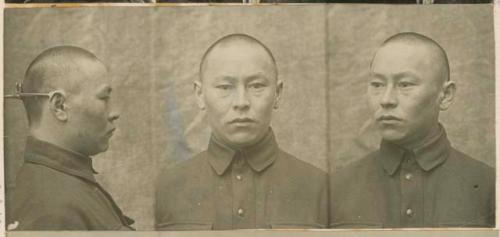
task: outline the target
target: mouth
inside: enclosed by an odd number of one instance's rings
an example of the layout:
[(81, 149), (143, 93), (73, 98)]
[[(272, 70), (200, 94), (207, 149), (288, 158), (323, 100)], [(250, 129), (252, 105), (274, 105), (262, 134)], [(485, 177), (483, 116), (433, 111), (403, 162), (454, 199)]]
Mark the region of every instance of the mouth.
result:
[(382, 115), (377, 118), (376, 121), (385, 125), (391, 125), (396, 124), (402, 122), (402, 119), (395, 116), (389, 115)]
[(237, 118), (232, 120), (228, 123), (231, 124), (240, 126), (244, 126), (252, 124), (256, 122), (255, 120), (248, 118)]
[(113, 128), (109, 130), (106, 134), (108, 137), (112, 137), (114, 133), (114, 132), (116, 129), (117, 128)]

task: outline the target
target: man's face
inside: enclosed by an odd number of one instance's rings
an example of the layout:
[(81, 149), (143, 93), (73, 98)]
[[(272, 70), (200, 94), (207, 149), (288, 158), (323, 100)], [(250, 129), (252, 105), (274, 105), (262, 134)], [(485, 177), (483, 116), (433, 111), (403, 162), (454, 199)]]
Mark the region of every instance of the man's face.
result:
[(77, 143), (77, 152), (87, 155), (94, 155), (106, 151), (109, 145), (109, 140), (113, 134), (115, 127), (112, 122), (118, 118), (118, 115), (112, 111), (110, 99), (111, 99), (111, 88), (107, 78), (107, 70), (100, 62), (89, 62), (82, 66), (82, 78), (81, 85), (78, 92), (68, 96), (68, 128), (72, 130), (72, 134)]
[(384, 139), (404, 146), (414, 144), (423, 140), (438, 123), (439, 107), (439, 96), (443, 82), (442, 66), (437, 57), (433, 57), (432, 48), (416, 45), (411, 45), (400, 43), (389, 43), (381, 48), (377, 53), (372, 63), (371, 74), (368, 90), (369, 101), (374, 113), (375, 124)]
[(270, 57), (264, 50), (258, 46), (241, 43), (236, 43), (215, 49), (207, 56), (205, 67), (202, 72), (202, 86), (198, 93), (198, 98), (206, 109), (209, 123), (216, 138), (229, 146), (239, 148), (253, 145), (265, 136), (269, 129), (273, 107), (278, 100), (281, 89), (281, 82), (277, 85), (275, 69)]

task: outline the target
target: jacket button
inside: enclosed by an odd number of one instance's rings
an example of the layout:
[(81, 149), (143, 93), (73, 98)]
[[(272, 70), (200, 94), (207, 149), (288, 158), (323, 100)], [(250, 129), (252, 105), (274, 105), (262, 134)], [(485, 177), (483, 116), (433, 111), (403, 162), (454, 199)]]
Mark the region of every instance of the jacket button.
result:
[(413, 176), (411, 175), (413, 174), (409, 173), (405, 175), (405, 179), (407, 180), (411, 180)]
[(237, 211), (237, 212), (239, 216), (243, 216), (244, 214), (244, 210), (241, 208), (240, 207)]
[(406, 215), (411, 217), (412, 215), (413, 217), (413, 210), (410, 208), (409, 207), (406, 211)]

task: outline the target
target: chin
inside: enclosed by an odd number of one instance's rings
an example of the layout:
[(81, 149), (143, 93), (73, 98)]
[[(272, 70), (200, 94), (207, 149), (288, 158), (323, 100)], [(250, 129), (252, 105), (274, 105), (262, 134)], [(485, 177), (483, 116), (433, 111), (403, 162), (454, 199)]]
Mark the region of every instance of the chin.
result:
[(232, 146), (241, 147), (245, 147), (253, 145), (255, 142), (256, 144), (256, 137), (255, 135), (245, 134), (235, 134), (235, 135), (228, 137), (228, 141), (230, 142)]
[(108, 150), (109, 146), (107, 143), (106, 145), (102, 145), (98, 147), (98, 148), (94, 153), (93, 155), (96, 155), (104, 152)]
[(387, 141), (398, 144), (406, 138), (405, 133), (399, 131), (389, 130), (383, 130), (382, 132), (381, 130), (381, 135), (384, 140)]

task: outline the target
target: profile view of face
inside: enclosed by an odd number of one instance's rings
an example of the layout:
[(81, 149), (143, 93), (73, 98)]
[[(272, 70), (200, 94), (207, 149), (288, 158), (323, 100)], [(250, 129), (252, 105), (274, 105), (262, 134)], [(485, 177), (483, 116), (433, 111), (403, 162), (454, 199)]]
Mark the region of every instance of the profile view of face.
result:
[(207, 56), (203, 70), (201, 71), (202, 77), (197, 94), (200, 106), (206, 110), (208, 120), (214, 135), (217, 139), (232, 147), (240, 148), (252, 145), (256, 143), (265, 136), (269, 129), (273, 108), (278, 101), (282, 83), (277, 82), (275, 64), (266, 50), (259, 45), (243, 41), (237, 41), (215, 46)]
[(82, 84), (77, 92), (68, 95), (67, 99), (68, 115), (67, 127), (72, 130), (73, 137), (78, 145), (77, 152), (87, 155), (94, 155), (106, 151), (109, 146), (109, 140), (113, 134), (115, 127), (112, 123), (119, 117), (117, 113), (112, 110), (111, 97), (111, 87), (107, 78), (107, 71), (105, 67), (102, 63), (95, 61), (86, 61), (81, 64), (82, 72), (79, 79)]
[(436, 55), (434, 49), (423, 44), (410, 44), (402, 42), (390, 42), (380, 48), (373, 59), (368, 89), (368, 95), (376, 126), (385, 140), (394, 142), (403, 146), (415, 143), (424, 139), (430, 132), (438, 126), (438, 119), (440, 108), (440, 95), (443, 85), (443, 64)]

